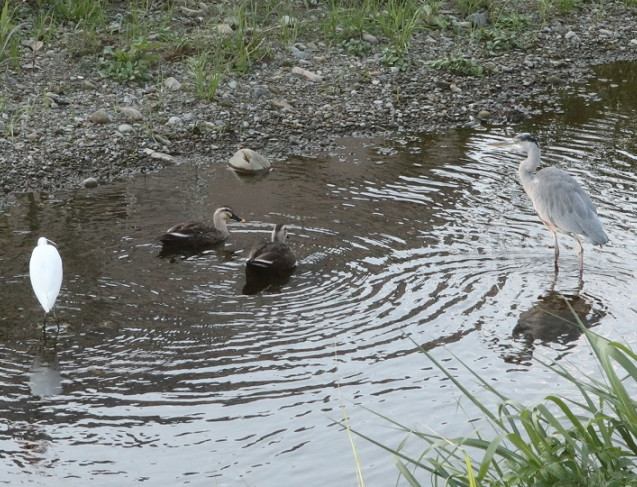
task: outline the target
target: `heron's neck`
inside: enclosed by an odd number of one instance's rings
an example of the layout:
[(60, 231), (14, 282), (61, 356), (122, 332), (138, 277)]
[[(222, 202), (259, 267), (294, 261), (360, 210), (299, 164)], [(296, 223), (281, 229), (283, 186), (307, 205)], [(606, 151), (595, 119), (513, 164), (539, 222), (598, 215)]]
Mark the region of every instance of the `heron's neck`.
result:
[(524, 188), (528, 193), (528, 189), (534, 180), (536, 170), (540, 162), (540, 150), (538, 146), (532, 144), (527, 154), (527, 158), (520, 163), (519, 170), (519, 177)]

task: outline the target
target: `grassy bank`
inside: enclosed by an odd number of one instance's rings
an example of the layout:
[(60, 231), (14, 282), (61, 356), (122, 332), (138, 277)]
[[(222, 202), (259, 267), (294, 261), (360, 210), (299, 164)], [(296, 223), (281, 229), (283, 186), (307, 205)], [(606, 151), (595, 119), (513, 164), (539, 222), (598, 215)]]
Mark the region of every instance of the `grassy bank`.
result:
[[(383, 64), (401, 69), (410, 68), (410, 41), (416, 33), (428, 31), (452, 31), (466, 42), (491, 51), (523, 49), (533, 45), (538, 24), (544, 24), (557, 17), (574, 13), (585, 5), (582, 0), (451, 0), (447, 2), (432, 0), (330, 0), (323, 2), (284, 0), (240, 0), (217, 4), (140, 0), (126, 2), (110, 0), (32, 0), (25, 2), (4, 0), (0, 17), (0, 67), (15, 69), (36, 69), (38, 57), (44, 50), (62, 47), (84, 62), (91, 63), (100, 74), (125, 83), (147, 81), (161, 77), (161, 65), (167, 62), (187, 63), (196, 98), (212, 99), (223, 75), (244, 73), (256, 63), (270, 60), (277, 49), (289, 48), (297, 42), (320, 42), (354, 56), (378, 56)], [(481, 76), (484, 69), (459, 55), (431, 60), (431, 67), (465, 75)], [(489, 24), (479, 27), (466, 20), (468, 15), (479, 12), (488, 14)], [(593, 2), (603, 18), (604, 2)], [(637, 0), (624, 0), (631, 5), (637, 5)]]

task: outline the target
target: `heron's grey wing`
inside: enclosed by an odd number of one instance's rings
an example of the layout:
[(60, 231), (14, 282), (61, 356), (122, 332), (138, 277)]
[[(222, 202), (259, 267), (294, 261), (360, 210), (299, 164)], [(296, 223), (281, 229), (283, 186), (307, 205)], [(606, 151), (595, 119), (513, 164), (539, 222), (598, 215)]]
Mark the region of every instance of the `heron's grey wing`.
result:
[(593, 202), (574, 178), (561, 169), (550, 167), (537, 172), (533, 185), (531, 198), (535, 208), (542, 221), (553, 230), (568, 234), (581, 235), (597, 245), (608, 242), (600, 222)]

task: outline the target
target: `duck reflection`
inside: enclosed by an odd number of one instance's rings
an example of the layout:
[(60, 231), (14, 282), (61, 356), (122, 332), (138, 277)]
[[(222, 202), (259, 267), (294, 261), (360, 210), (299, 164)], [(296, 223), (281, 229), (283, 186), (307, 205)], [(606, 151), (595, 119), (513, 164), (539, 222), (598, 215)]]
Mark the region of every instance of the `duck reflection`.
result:
[(221, 243), (210, 249), (191, 250), (177, 249), (170, 249), (162, 248), (157, 255), (158, 258), (165, 259), (172, 263), (180, 261), (190, 260), (212, 254), (216, 255), (219, 261), (224, 262), (231, 262), (240, 251), (232, 248), (226, 248), (225, 243)]
[(242, 290), (243, 295), (253, 295), (263, 291), (274, 293), (280, 292), (282, 287), (286, 285), (294, 271), (294, 268), (288, 271), (270, 274), (261, 272), (247, 267), (246, 270), (246, 282)]

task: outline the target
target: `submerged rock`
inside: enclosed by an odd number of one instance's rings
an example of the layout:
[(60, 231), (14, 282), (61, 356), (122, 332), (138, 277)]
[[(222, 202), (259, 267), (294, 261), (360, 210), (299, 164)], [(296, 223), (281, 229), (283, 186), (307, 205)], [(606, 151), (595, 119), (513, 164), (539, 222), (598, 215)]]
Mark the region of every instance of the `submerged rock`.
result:
[(247, 173), (266, 171), (271, 168), (271, 163), (267, 158), (256, 152), (250, 149), (245, 148), (237, 151), (228, 162), (229, 166), (237, 171)]
[(79, 185), (85, 188), (93, 188), (97, 187), (99, 183), (97, 179), (92, 177), (90, 177), (83, 180)]

